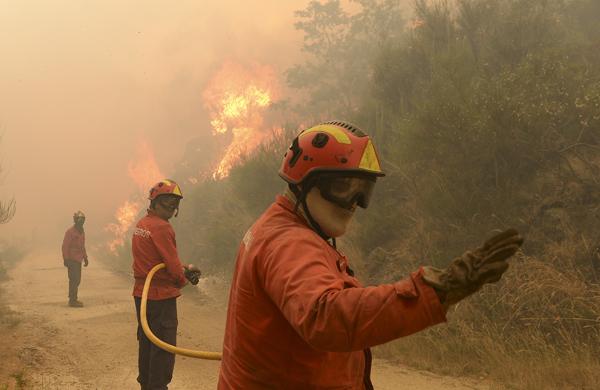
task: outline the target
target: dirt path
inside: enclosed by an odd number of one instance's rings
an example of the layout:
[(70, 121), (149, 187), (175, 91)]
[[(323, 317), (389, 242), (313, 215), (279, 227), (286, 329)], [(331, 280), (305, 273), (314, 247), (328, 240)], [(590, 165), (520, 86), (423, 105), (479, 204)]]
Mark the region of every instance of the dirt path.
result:
[[(20, 315), (21, 322), (0, 340), (0, 359), (7, 358), (4, 354), (11, 353), (10, 359), (2, 360), (15, 366), (14, 370), (23, 370), (27, 389), (136, 389), (137, 359), (136, 323), (130, 281), (109, 271), (102, 264), (94, 262), (83, 270), (79, 296), (86, 306), (78, 310), (67, 306), (67, 271), (54, 253), (32, 253), (10, 272), (11, 280), (5, 284), (6, 297), (11, 297), (9, 307)], [(178, 300), (180, 322), (178, 343), (182, 346), (207, 350), (220, 350), (226, 310), (213, 304), (203, 304), (191, 299), (185, 299), (186, 289), (183, 297)], [(393, 366), (383, 361), (375, 360), (372, 379), (377, 390), (420, 389), (486, 389), (480, 384), (419, 372), (403, 367)], [(172, 389), (215, 389), (219, 370), (219, 362), (177, 357)], [(0, 388), (15, 378), (0, 378)]]

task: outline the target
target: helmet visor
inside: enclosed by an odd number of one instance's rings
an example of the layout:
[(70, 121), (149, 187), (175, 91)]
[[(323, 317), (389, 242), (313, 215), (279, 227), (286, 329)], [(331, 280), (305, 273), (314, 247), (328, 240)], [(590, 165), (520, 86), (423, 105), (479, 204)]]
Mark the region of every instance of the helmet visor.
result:
[(177, 196), (170, 194), (165, 194), (158, 196), (157, 201), (159, 203), (166, 209), (170, 211), (173, 211), (179, 208), (180, 200), (180, 199), (182, 199)]
[(367, 208), (369, 203), (376, 180), (376, 177), (368, 175), (354, 176), (344, 176), (324, 174), (319, 176), (315, 185), (319, 190), (323, 198), (345, 209), (352, 209), (356, 204), (363, 208)]

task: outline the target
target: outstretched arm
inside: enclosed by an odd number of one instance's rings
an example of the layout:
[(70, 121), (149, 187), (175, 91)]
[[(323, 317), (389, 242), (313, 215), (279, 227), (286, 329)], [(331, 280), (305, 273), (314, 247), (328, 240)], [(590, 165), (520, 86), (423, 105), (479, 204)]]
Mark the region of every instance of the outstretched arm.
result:
[(326, 250), (313, 240), (278, 240), (275, 250), (268, 254), (264, 266), (264, 288), (289, 322), (303, 339), (316, 349), (331, 351), (350, 351), (359, 350), (390, 341), (399, 337), (409, 335), (432, 325), (445, 321), (445, 311), (434, 289), (425, 284), (422, 279), (422, 270), (417, 271), (407, 278), (395, 283), (371, 287), (359, 287), (345, 288), (339, 272), (330, 266)]

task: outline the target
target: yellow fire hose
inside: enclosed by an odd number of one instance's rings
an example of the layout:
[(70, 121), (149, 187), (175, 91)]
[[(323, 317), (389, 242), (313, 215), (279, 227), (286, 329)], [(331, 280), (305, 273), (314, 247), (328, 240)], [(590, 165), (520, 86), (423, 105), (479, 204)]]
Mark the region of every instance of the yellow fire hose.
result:
[(194, 350), (177, 347), (161, 340), (153, 334), (148, 324), (146, 307), (147, 305), (147, 296), (152, 279), (155, 273), (160, 269), (165, 268), (165, 264), (161, 263), (153, 267), (147, 275), (143, 289), (141, 301), (140, 319), (143, 331), (150, 341), (160, 348), (166, 351), (174, 354), (178, 354), (189, 357), (210, 360), (221, 360), (222, 356), (221, 352), (214, 352)]

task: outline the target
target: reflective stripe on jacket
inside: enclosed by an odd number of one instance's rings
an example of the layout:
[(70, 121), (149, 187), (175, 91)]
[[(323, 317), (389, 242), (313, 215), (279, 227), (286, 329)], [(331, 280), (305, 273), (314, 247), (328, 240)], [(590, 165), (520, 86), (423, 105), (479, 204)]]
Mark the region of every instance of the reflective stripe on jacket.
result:
[(420, 271), (397, 283), (363, 288), (358, 280), (347, 272), (347, 259), (309, 228), (305, 221), (293, 212), (293, 205), (287, 198), (280, 196), (247, 232), (240, 246), (230, 293), (221, 367), (218, 389), (370, 389), (369, 362), (364, 359), (369, 348), (418, 331), (435, 324), (445, 321), (445, 312), (434, 290), (423, 283)]
[(179, 258), (176, 246), (175, 233), (170, 223), (150, 212), (138, 222), (134, 231), (132, 241), (133, 269), (135, 281), (133, 295), (137, 297), (141, 297), (146, 276), (155, 265), (165, 263), (167, 267), (160, 270), (154, 275), (147, 299), (154, 300), (160, 300), (181, 296), (180, 288), (187, 283), (183, 273), (182, 264)]
[(85, 245), (85, 233), (76, 229), (74, 225), (65, 232), (62, 247), (62, 252), (63, 260), (73, 260), (81, 263), (87, 256)]

